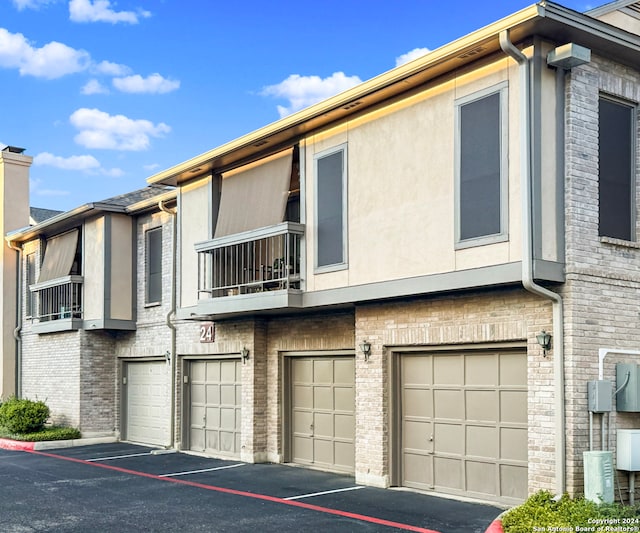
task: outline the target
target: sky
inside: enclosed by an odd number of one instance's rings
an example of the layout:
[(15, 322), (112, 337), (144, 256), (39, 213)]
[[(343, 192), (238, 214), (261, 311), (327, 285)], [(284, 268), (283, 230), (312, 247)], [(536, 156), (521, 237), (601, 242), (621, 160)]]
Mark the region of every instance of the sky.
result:
[[(8, 144), (26, 149), (25, 154), (34, 157), (30, 172), (30, 202), (33, 207), (66, 210), (144, 187), (148, 177), (262, 127), (300, 109), (348, 89), (534, 3), (534, 0), (449, 1), (433, 0), (327, 0), (311, 2), (285, 0), (230, 2), (213, 0), (0, 0), (0, 148)], [(558, 0), (561, 5), (582, 12), (606, 1)]]

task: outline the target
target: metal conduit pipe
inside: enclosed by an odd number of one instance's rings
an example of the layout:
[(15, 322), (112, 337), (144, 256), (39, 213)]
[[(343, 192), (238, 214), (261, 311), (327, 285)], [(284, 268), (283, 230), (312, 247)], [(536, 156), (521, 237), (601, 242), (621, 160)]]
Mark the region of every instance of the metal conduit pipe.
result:
[(563, 301), (560, 295), (537, 284), (533, 277), (533, 235), (532, 205), (531, 116), (531, 97), (530, 64), (528, 57), (524, 54), (511, 42), (508, 30), (503, 30), (499, 36), (501, 49), (518, 63), (520, 78), (520, 152), (522, 231), (523, 248), (522, 253), (522, 285), (528, 291), (551, 301), (552, 305), (554, 345), (554, 385), (555, 437), (555, 468), (556, 492), (559, 496), (565, 492), (566, 482), (566, 459), (564, 365)]
[(165, 206), (161, 199), (158, 203), (158, 208), (172, 217), (172, 250), (171, 259), (172, 263), (171, 270), (171, 286), (170, 309), (166, 316), (166, 324), (171, 333), (170, 357), (171, 377), (171, 395), (170, 418), (170, 448), (175, 448), (175, 418), (176, 410), (175, 406), (176, 396), (176, 368), (177, 364), (176, 359), (176, 328), (172, 321), (172, 317), (175, 315), (176, 307), (176, 282), (177, 228), (177, 208), (170, 209)]

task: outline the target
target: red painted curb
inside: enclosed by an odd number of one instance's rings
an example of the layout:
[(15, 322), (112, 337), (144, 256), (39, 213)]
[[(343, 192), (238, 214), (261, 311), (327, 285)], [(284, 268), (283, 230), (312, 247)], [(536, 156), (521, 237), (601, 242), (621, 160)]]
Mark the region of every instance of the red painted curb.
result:
[(485, 533), (504, 533), (503, 531), (502, 524), (500, 519), (495, 519), (486, 530)]
[(33, 451), (35, 447), (35, 442), (31, 442), (17, 441), (9, 439), (0, 438), (0, 449), (4, 449), (18, 451)]

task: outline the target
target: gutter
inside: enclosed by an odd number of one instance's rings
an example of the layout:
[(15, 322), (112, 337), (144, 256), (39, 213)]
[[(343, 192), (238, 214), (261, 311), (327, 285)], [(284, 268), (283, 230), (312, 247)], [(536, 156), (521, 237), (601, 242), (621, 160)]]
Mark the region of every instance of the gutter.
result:
[(16, 350), (15, 357), (15, 394), (17, 398), (22, 398), (22, 340), (21, 336), (22, 322), (22, 283), (23, 279), (21, 267), (22, 267), (22, 247), (16, 246), (12, 241), (8, 241), (8, 246), (17, 252), (16, 265), (17, 283), (16, 291), (17, 295), (16, 316), (16, 327), (13, 332)]
[(176, 411), (175, 407), (176, 393), (176, 368), (177, 364), (176, 357), (176, 328), (172, 321), (176, 313), (176, 275), (177, 271), (176, 267), (177, 259), (177, 208), (169, 209), (164, 204), (165, 200), (161, 199), (157, 204), (159, 209), (172, 217), (172, 248), (171, 287), (170, 309), (166, 316), (166, 324), (171, 333), (170, 355), (171, 375), (171, 396), (170, 419), (170, 448), (175, 448), (175, 425)]
[(556, 456), (555, 467), (556, 495), (563, 495), (566, 487), (566, 446), (565, 423), (564, 356), (563, 302), (560, 295), (534, 282), (533, 265), (533, 232), (532, 205), (531, 102), (530, 61), (510, 40), (509, 30), (500, 32), (500, 45), (503, 51), (518, 63), (520, 78), (520, 131), (522, 223), (523, 240), (522, 259), (522, 283), (524, 288), (531, 293), (551, 301), (552, 305), (554, 349), (554, 384), (555, 444)]

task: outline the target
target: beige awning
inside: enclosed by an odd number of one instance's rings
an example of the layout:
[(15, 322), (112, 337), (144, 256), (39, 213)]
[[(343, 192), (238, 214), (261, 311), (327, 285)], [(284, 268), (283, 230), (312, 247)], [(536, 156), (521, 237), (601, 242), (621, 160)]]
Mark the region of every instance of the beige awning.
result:
[(214, 238), (216, 238), (277, 224), (283, 221), (287, 203), (291, 174), (293, 149), (288, 149), (269, 157), (224, 173), (222, 183), (220, 204)]
[(76, 251), (78, 238), (78, 230), (76, 229), (47, 240), (44, 259), (40, 271), (38, 283), (44, 282), (70, 275)]

